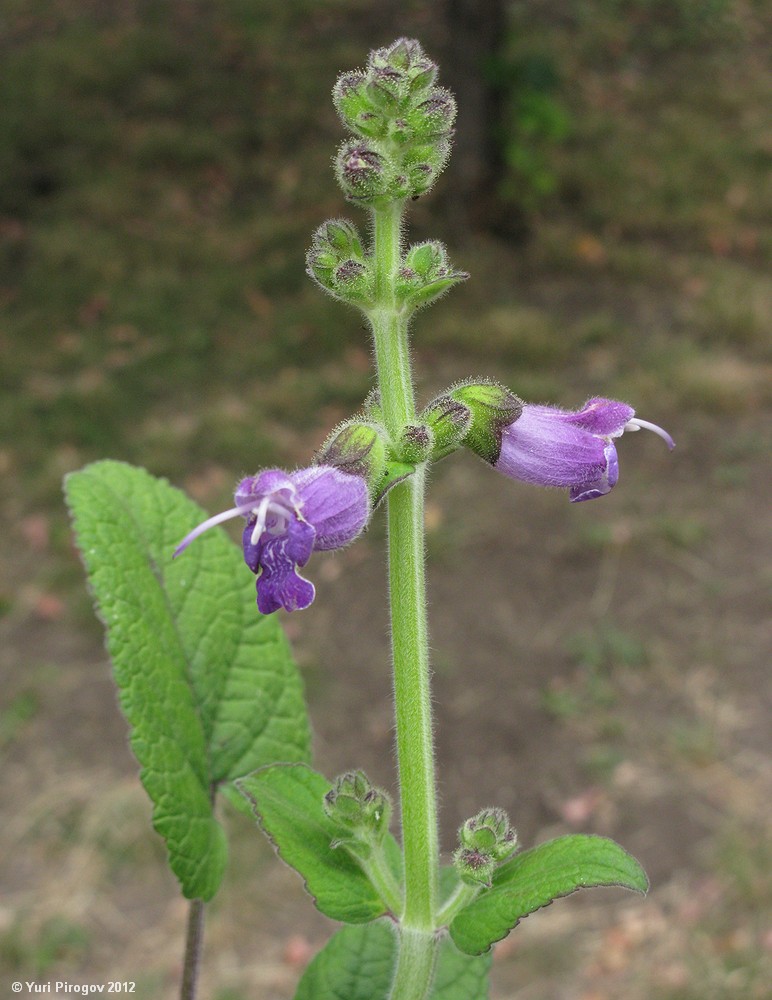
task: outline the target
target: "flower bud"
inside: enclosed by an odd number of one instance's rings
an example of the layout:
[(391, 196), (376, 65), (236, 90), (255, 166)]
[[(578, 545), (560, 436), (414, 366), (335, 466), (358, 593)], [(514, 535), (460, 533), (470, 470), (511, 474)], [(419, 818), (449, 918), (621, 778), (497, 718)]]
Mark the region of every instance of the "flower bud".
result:
[(434, 184), (447, 163), (450, 155), (450, 143), (442, 139), (431, 143), (427, 143), (411, 146), (405, 153), (402, 158), (401, 168), (407, 179), (405, 190), (406, 196), (414, 199), (427, 192)]
[(400, 454), (403, 461), (412, 465), (416, 465), (426, 461), (432, 453), (433, 435), (430, 429), (422, 424), (406, 425), (403, 430), (400, 443)]
[(422, 95), (426, 91), (433, 85), (437, 77), (438, 69), (437, 65), (426, 57), (422, 63), (415, 63), (411, 68), (408, 75), (410, 80), (409, 88), (411, 96), (417, 97)]
[(363, 262), (348, 258), (336, 267), (332, 273), (330, 279), (332, 287), (338, 297), (351, 303), (369, 303), (373, 297), (374, 276), (370, 267)]
[(380, 66), (371, 70), (366, 91), (374, 106), (388, 113), (395, 113), (408, 92), (409, 82), (407, 76), (401, 71), (390, 66)]
[(522, 412), (523, 402), (516, 396), (503, 386), (491, 380), (464, 382), (450, 390), (449, 396), (468, 407), (472, 414), (471, 425), (462, 443), (490, 464), (495, 464), (500, 454), (504, 429), (515, 422)]
[(473, 849), (459, 848), (453, 855), (453, 864), (462, 882), (468, 885), (490, 887), (492, 883), (492, 877), (496, 867), (495, 861), (487, 854)]
[(472, 423), (472, 411), (464, 404), (445, 395), (439, 397), (427, 406), (419, 418), (432, 430), (433, 442), (431, 460), (436, 462), (459, 448)]
[(349, 140), (341, 147), (336, 158), (336, 172), (340, 186), (349, 200), (365, 203), (371, 203), (385, 194), (388, 188), (388, 179), (381, 153), (366, 142)]
[(389, 46), (378, 49), (370, 53), (367, 67), (374, 72), (386, 69), (399, 71), (408, 83), (411, 91), (418, 92), (431, 86), (436, 78), (437, 66), (427, 57), (418, 41), (401, 37)]
[(490, 887), (495, 869), (514, 852), (517, 846), (517, 837), (504, 810), (497, 808), (489, 808), (481, 811), (476, 816), (466, 820), (459, 830), (459, 847), (454, 855), (453, 861), (461, 880), (468, 884)]
[(456, 103), (450, 92), (442, 88), (436, 88), (431, 93), (428, 98), (409, 110), (405, 116), (406, 125), (415, 141), (424, 142), (428, 140), (446, 137), (451, 135), (456, 115)]
[(345, 72), (339, 76), (333, 88), (332, 96), (334, 105), (344, 124), (353, 127), (352, 123), (357, 122), (358, 116), (371, 110), (370, 103), (365, 95), (366, 77), (361, 71)]
[(429, 241), (413, 245), (409, 248), (404, 260), (404, 266), (416, 272), (419, 277), (425, 280), (431, 280), (446, 273), (448, 268), (447, 252), (445, 246), (437, 241)]
[(369, 302), (372, 296), (374, 280), (370, 261), (367, 257), (357, 229), (350, 221), (342, 219), (334, 219), (326, 222), (315, 232), (311, 249), (307, 253), (307, 272), (327, 291), (335, 297), (350, 303), (357, 304)]
[(386, 792), (373, 786), (363, 771), (359, 770), (342, 774), (335, 779), (329, 792), (324, 796), (323, 807), (326, 814), (334, 823), (339, 834), (333, 842), (333, 846), (344, 845), (360, 857), (369, 857), (373, 846), (377, 846), (388, 831), (392, 810), (391, 800)]
[(320, 245), (324, 245), (341, 257), (353, 257), (359, 260), (364, 260), (365, 252), (361, 238), (355, 225), (346, 219), (333, 219), (323, 224), (316, 233), (315, 239)]
[(362, 71), (341, 74), (333, 90), (333, 101), (340, 118), (345, 125), (358, 135), (365, 138), (380, 138), (387, 134), (388, 120), (379, 109), (368, 92), (369, 79)]
[(475, 816), (466, 820), (459, 830), (459, 842), (462, 847), (483, 852), (490, 855), (497, 863), (503, 861), (515, 851), (517, 844), (517, 832), (512, 829), (508, 815), (503, 809), (492, 807), (481, 811)]
[(414, 308), (419, 308), (435, 301), (456, 284), (467, 279), (469, 274), (450, 268), (445, 247), (440, 242), (427, 242), (412, 246), (406, 255), (397, 276), (396, 293), (403, 303)]

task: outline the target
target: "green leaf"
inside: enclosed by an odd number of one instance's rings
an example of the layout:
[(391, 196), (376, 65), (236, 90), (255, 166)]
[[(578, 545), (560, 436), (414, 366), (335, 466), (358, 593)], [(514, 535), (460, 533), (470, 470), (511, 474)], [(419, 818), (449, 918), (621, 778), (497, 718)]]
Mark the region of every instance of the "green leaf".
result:
[(154, 805), (153, 824), (166, 841), (171, 866), (187, 898), (211, 899), (219, 886), (227, 858), (226, 835), (214, 817), (213, 802), (217, 787), (271, 761), (307, 759), (310, 753), (310, 735), (300, 679), (277, 619), (260, 615), (255, 605), (254, 584), (237, 548), (221, 530), (210, 531), (172, 562), (175, 545), (207, 515), (181, 492), (137, 467), (105, 460), (66, 477), (65, 491), (98, 612), (104, 623), (122, 709), (131, 727), (131, 746), (141, 766), (141, 780)]
[(470, 956), (459, 951), (449, 938), (442, 941), (431, 1000), (488, 1000), (488, 979), (493, 955)]
[(365, 925), (345, 927), (335, 933), (307, 967), (298, 985), (294, 1000), (386, 1000), (391, 983), (396, 949), (395, 932), (386, 921), (377, 921)]
[[(278, 765), (266, 767), (238, 781), (237, 786), (251, 803), (255, 814), (265, 832), (275, 845), (281, 858), (300, 873), (319, 910), (334, 919), (349, 923), (364, 923), (385, 914), (387, 907), (359, 865), (344, 847), (333, 848), (331, 844), (338, 839), (339, 829), (323, 810), (323, 798), (331, 787), (330, 781), (304, 764)], [(401, 852), (393, 837), (387, 833), (384, 843), (389, 865), (397, 876), (401, 865)]]
[[(386, 1000), (391, 984), (396, 952), (396, 931), (387, 921), (378, 921), (360, 926), (349, 926), (338, 931), (315, 957), (305, 971), (296, 991), (295, 1000)], [(460, 953), (450, 940), (446, 939), (441, 943), (431, 1000), (487, 1000), (491, 955), (471, 957)]]
[(492, 944), (504, 937), (524, 917), (559, 897), (567, 895), (580, 888), (598, 886), (618, 886), (645, 893), (649, 887), (647, 877), (638, 862), (613, 841), (602, 837), (586, 835), (568, 835), (551, 841), (516, 856), (495, 872), (492, 888), (484, 892), (456, 915), (450, 926), (451, 938), (461, 950), (470, 955), (478, 955), (488, 950)]

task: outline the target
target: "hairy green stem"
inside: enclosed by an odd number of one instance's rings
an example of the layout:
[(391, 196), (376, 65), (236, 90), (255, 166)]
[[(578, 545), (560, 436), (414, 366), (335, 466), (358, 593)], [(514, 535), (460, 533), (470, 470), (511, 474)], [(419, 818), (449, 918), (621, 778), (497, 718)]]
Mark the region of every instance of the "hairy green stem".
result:
[[(438, 892), (437, 886), (439, 855), (425, 584), (424, 521), (425, 470), (421, 467), (411, 477), (393, 487), (387, 495), (388, 513), (389, 584), (396, 723), (396, 733), (405, 874), (405, 902), (401, 916), (397, 967), (390, 1000), (419, 1000), (429, 994), (438, 944), (434, 935)], [(374, 210), (374, 248), (376, 303), (369, 313), (373, 332), (382, 410), (386, 427), (393, 440), (398, 440), (404, 425), (415, 421), (415, 404), (408, 341), (408, 316), (397, 303), (394, 288), (401, 257), (401, 203)]]
[(392, 871), (382, 845), (374, 849), (370, 858), (359, 862), (364, 871), (392, 914), (399, 917), (403, 908), (403, 899), (401, 887)]
[(481, 886), (472, 886), (460, 882), (452, 894), (444, 903), (437, 914), (437, 923), (439, 927), (444, 927), (449, 925), (457, 913), (474, 900), (481, 892)]
[(434, 975), (438, 951), (438, 941), (435, 934), (402, 928), (399, 932), (398, 945), (398, 959), (389, 995), (389, 1000), (412, 1000), (429, 996)]
[(407, 480), (394, 487), (388, 496), (389, 566), (396, 722), (396, 738), (399, 772), (403, 845), (405, 865), (405, 906), (402, 921), (404, 927), (426, 931), (434, 931), (437, 902), (438, 843), (435, 768), (434, 760), (425, 592), (423, 530), (424, 506), (424, 471), (419, 470)]
[(401, 259), (401, 234), (402, 204), (396, 203), (374, 211), (375, 304), (368, 313), (373, 331), (378, 382), (386, 428), (395, 439), (403, 427), (415, 419), (415, 405), (407, 331), (408, 318), (398, 305), (395, 294), (395, 282)]

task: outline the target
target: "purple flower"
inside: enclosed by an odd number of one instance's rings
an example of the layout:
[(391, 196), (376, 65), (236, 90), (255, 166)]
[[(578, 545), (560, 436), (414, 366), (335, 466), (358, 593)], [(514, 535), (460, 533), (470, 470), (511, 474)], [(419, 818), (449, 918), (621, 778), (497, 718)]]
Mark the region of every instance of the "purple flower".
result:
[(298, 574), (298, 568), (305, 566), (314, 550), (325, 550), (343, 547), (356, 538), (366, 525), (370, 511), (368, 489), (364, 479), (321, 464), (289, 473), (279, 470), (267, 470), (241, 481), (235, 492), (236, 506), (210, 518), (193, 530), (180, 544), (173, 555), (178, 555), (196, 538), (211, 527), (240, 514), (248, 519), (243, 534), (244, 558), (250, 569), (257, 575), (257, 604), (261, 613), (269, 614), (282, 607), (288, 611), (303, 609), (311, 604), (315, 595), (314, 585)]
[(633, 408), (623, 403), (601, 398), (592, 398), (578, 411), (565, 411), (553, 407), (525, 404), (519, 417), (503, 429), (500, 454), (494, 466), (508, 476), (537, 485), (569, 488), (571, 502), (587, 500), (606, 495), (618, 480), (618, 463), (614, 439), (629, 431), (647, 428), (662, 437), (670, 448), (675, 447), (672, 438), (660, 427), (635, 417)]

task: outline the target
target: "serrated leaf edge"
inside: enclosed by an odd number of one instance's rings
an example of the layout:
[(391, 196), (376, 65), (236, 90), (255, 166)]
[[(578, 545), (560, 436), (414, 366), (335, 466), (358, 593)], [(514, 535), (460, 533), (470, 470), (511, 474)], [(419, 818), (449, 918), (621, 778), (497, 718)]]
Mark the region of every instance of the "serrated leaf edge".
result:
[[(318, 774), (313, 768), (302, 762), (278, 763), (266, 765), (241, 778), (231, 782), (247, 800), (260, 827), (282, 862), (298, 874), (303, 880), (304, 889), (313, 902), (318, 911), (326, 916), (329, 916), (319, 904), (318, 898), (311, 889), (305, 875), (286, 859), (280, 845), (268, 830), (262, 814), (254, 797), (243, 785), (243, 779), (256, 776), (262, 772), (277, 768), (299, 768)], [(384, 907), (382, 911), (360, 921), (346, 921), (351, 925), (362, 925), (389, 915), (388, 908), (384, 902), (380, 900)]]

